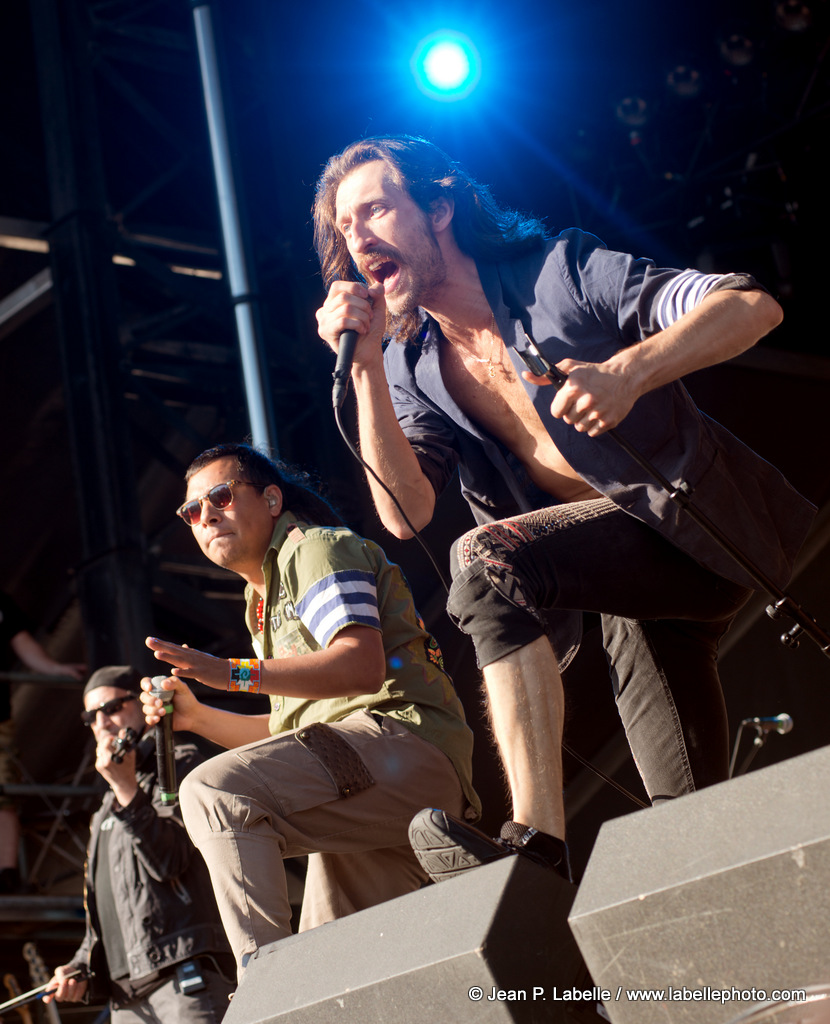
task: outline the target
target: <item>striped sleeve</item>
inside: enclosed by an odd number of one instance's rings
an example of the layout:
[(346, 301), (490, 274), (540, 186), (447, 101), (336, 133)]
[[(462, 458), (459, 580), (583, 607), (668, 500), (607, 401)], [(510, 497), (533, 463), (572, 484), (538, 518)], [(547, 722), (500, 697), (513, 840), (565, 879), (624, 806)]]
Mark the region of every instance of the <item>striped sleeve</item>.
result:
[(705, 274), (692, 270), (686, 270), (676, 275), (663, 286), (656, 298), (656, 313), (658, 324), (662, 331), (696, 307), (709, 292), (723, 281), (723, 274)]
[(314, 583), (295, 606), (299, 617), (321, 648), (325, 648), (338, 631), (349, 625), (363, 625), (381, 630), (375, 576), (371, 572), (351, 569), (334, 572)]

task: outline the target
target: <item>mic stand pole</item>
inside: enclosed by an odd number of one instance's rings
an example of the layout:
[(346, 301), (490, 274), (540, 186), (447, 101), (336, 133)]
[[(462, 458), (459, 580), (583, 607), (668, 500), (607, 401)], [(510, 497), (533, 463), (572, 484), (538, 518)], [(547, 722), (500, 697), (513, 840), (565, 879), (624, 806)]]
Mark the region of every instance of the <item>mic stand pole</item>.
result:
[[(830, 657), (830, 635), (787, 594), (783, 591), (738, 549), (707, 516), (691, 503), (693, 488), (684, 480), (675, 486), (645, 457), (614, 429), (604, 432), (661, 486), (672, 501), (680, 507), (764, 589), (776, 600), (766, 608), (767, 615), (776, 621), (787, 614), (796, 624), (780, 636), (781, 643), (791, 649), (798, 647), (802, 632), (810, 637), (826, 657)], [(530, 347), (528, 352), (519, 352), (531, 372), (539, 376), (546, 376), (558, 390), (567, 380), (567, 376), (545, 361), (534, 342), (525, 334)]]
[(736, 774), (735, 768), (740, 743), (743, 732), (746, 727), (746, 723), (741, 723), (735, 742), (732, 753), (728, 774), (728, 778), (731, 779), (737, 774), (740, 775), (745, 773), (761, 749), (766, 743), (769, 733), (762, 730), (756, 727), (756, 734), (752, 746)]
[(830, 657), (830, 635), (787, 594), (783, 591), (738, 549), (705, 514), (695, 507), (691, 501), (693, 490), (686, 481), (682, 481), (675, 487), (661, 474), (659, 470), (615, 430), (608, 430), (607, 434), (661, 485), (672, 501), (680, 507), (756, 581), (775, 599), (774, 603), (767, 606), (766, 611), (770, 618), (777, 620), (787, 614), (796, 624), (780, 636), (781, 643), (792, 650), (799, 645), (801, 633), (805, 633), (815, 642), (826, 657)]

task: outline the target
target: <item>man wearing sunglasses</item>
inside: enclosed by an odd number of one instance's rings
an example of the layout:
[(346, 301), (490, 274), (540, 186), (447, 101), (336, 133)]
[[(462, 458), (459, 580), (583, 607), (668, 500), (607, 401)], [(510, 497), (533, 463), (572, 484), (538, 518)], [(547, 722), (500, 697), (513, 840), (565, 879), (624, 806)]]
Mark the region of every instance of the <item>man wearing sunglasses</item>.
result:
[[(199, 455), (187, 472), (187, 500), (179, 511), (206, 557), (246, 580), (246, 621), (257, 657), (253, 659), (222, 658), (150, 637), (147, 642), (157, 658), (174, 666), (165, 687), (175, 690), (173, 728), (191, 731), (229, 749), (193, 771), (180, 790), (185, 824), (208, 864), (220, 913), (241, 972), (257, 948), (291, 934), (291, 916), (283, 858), (309, 855), (300, 931), (417, 889), (427, 880), (407, 842), (407, 823), (424, 804), (452, 805), (457, 815), (474, 820), (479, 806), (470, 782), (472, 737), (436, 644), (418, 617), (404, 577), (376, 545), (345, 528), (327, 504), (288, 470), (246, 445), (223, 445)], [(269, 694), (271, 715), (241, 715), (202, 705), (181, 678), (192, 678), (217, 689)], [(162, 703), (148, 692), (142, 694), (147, 722), (157, 722)]]
[[(169, 1024), (173, 1021), (189, 1024), (220, 1024), (233, 986), (233, 966), (204, 863), (185, 832), (178, 809), (162, 802), (159, 791), (153, 730), (147, 730), (139, 699), (140, 674), (129, 666), (108, 666), (93, 673), (84, 689), (82, 722), (92, 730), (96, 744), (95, 768), (110, 787), (92, 820), (85, 878), (87, 918), (85, 939), (69, 963), (57, 968), (49, 986), (56, 990), (43, 1001), (109, 1000), (112, 1024)], [(192, 743), (176, 745), (177, 773), (182, 777), (203, 759)]]

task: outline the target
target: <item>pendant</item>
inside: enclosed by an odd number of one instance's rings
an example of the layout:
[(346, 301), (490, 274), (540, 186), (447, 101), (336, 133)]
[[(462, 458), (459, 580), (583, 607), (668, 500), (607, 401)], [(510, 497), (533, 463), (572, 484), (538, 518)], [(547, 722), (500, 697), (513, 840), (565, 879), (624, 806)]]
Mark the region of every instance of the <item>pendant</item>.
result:
[(494, 364), (490, 363), (488, 370), (488, 374), (491, 379), (494, 379), (496, 375), (496, 368)]

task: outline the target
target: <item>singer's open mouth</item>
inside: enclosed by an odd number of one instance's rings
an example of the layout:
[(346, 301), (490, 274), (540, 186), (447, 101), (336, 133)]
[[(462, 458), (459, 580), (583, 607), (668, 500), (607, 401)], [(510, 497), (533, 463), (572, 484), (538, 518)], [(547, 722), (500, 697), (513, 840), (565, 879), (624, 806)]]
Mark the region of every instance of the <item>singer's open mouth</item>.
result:
[(384, 285), (384, 289), (388, 290), (386, 286), (387, 282), (392, 283), (394, 278), (396, 280), (400, 269), (398, 263), (391, 259), (383, 258), (373, 260), (365, 265), (364, 272), (377, 282)]

